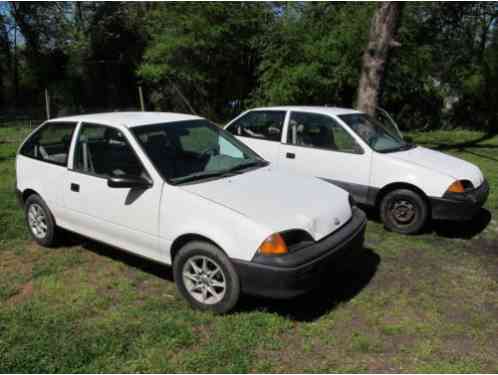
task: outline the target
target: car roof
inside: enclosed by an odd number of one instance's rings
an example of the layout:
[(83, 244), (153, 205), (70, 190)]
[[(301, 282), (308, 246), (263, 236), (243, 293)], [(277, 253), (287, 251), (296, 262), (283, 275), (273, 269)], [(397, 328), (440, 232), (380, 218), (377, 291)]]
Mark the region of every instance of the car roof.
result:
[(356, 113), (363, 113), (357, 110), (349, 108), (334, 107), (322, 106), (273, 106), (271, 107), (260, 107), (251, 109), (248, 111), (271, 110), (282, 110), (289, 111), (310, 112), (319, 113), (331, 115), (336, 115)]
[(109, 125), (119, 127), (133, 127), (153, 124), (173, 122), (202, 119), (201, 117), (193, 115), (169, 112), (109, 112), (107, 113), (102, 113), (78, 115), (50, 119), (49, 122), (80, 122), (80, 121), (105, 125)]

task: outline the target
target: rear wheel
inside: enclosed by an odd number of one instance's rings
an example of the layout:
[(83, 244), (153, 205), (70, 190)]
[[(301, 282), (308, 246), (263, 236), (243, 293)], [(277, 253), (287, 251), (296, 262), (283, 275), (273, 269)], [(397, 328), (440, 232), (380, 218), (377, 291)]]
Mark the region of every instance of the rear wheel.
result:
[(386, 228), (399, 233), (406, 234), (413, 234), (419, 232), (425, 224), (428, 216), (428, 207), (426, 201), (417, 193), (411, 190), (405, 189), (398, 189), (386, 194), (383, 198), (380, 205), (380, 214), (383, 222)]
[(175, 257), (173, 264), (174, 277), (179, 291), (183, 296), (194, 308), (202, 310), (210, 310), (217, 313), (225, 313), (231, 310), (237, 302), (240, 294), (240, 289), (239, 278), (228, 257), (218, 248), (210, 243), (198, 241), (194, 241), (183, 246)]
[(41, 197), (35, 194), (33, 194), (26, 199), (25, 206), (25, 215), (28, 228), (33, 239), (39, 244), (43, 246), (53, 246), (56, 241), (56, 226), (52, 215), (49, 209)]

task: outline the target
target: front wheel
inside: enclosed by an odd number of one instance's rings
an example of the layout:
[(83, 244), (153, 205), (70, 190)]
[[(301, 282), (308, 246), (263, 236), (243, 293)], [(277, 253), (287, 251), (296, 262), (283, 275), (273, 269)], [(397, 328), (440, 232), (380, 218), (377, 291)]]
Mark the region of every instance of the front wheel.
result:
[(182, 247), (174, 259), (173, 266), (174, 277), (178, 290), (182, 295), (190, 304), (194, 308), (202, 310), (210, 310), (216, 313), (225, 313), (231, 310), (237, 302), (240, 294), (240, 285), (238, 276), (233, 266), (227, 256), (218, 248), (210, 243), (198, 241), (194, 241), (189, 243)]
[(416, 192), (406, 189), (399, 189), (391, 192), (384, 196), (380, 205), (380, 212), (381, 218), (386, 228), (399, 233), (406, 234), (413, 234), (419, 232), (425, 224), (428, 216), (428, 207), (426, 201)]

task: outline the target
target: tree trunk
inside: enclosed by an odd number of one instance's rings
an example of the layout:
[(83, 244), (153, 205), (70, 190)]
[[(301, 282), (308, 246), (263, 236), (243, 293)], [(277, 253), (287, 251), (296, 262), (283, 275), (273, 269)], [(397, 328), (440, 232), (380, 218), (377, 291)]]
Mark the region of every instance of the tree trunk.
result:
[(358, 90), (358, 96), (357, 105), (358, 109), (365, 112), (373, 115), (378, 104), (382, 89), (382, 85), (390, 48), (400, 46), (400, 45), (394, 38), (398, 28), (402, 4), (398, 2), (380, 2), (373, 16), (370, 27), (368, 45), (363, 55), (362, 70)]

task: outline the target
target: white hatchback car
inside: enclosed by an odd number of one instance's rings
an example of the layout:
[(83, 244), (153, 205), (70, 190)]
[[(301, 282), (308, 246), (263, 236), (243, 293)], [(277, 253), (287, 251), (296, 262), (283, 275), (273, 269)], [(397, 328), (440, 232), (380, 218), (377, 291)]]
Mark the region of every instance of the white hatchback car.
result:
[(489, 189), (486, 180), (478, 167), (466, 161), (435, 151), (405, 142), (397, 130), (363, 113), (350, 109), (327, 107), (290, 106), (259, 108), (246, 111), (230, 122), (225, 128), (269, 161), (276, 168), (298, 174), (316, 176), (335, 184), (350, 192), (358, 203), (378, 208), (386, 228), (402, 233), (414, 233), (419, 231), (430, 217), (437, 219), (463, 220), (472, 218), (487, 199)]
[(366, 221), (364, 213), (353, 205), (346, 191), (318, 179), (275, 172), (270, 164), (228, 133), (199, 117), (179, 114), (138, 112), (85, 115), (50, 120), (40, 126), (21, 145), (16, 158), (17, 195), (25, 211), (28, 228), (37, 243), (48, 246), (55, 242), (58, 227), (66, 229), (162, 263), (172, 264), (175, 281), (180, 292), (194, 307), (221, 312), (229, 311), (235, 304), (241, 291), (265, 296), (287, 298), (306, 292), (317, 284), (325, 273), (353, 248), (362, 246)]

